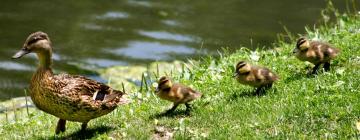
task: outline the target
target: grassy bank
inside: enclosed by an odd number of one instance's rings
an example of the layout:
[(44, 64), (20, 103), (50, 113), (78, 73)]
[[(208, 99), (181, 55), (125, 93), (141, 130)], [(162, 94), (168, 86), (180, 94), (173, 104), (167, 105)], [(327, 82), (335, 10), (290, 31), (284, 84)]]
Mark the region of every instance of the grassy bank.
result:
[[(195, 109), (189, 117), (184, 114), (184, 106), (179, 107), (176, 112), (168, 116), (161, 116), (162, 112), (171, 107), (171, 103), (157, 99), (152, 90), (151, 83), (148, 91), (143, 88), (141, 92), (131, 93), (133, 103), (117, 108), (112, 114), (90, 121), (88, 131), (84, 134), (80, 134), (80, 124), (71, 122), (67, 124), (68, 131), (55, 137), (54, 132), (57, 118), (39, 111), (32, 111), (30, 115), (14, 122), (5, 122), (0, 125), (0, 139), (22, 139), (83, 138), (103, 139), (110, 138), (130, 138), (143, 139), (169, 137), (180, 139), (197, 138), (208, 138), (212, 139), (235, 138), (254, 139), (281, 138), (302, 139), (321, 138), (346, 139), (359, 137), (359, 131), (355, 125), (360, 121), (360, 73), (360, 14), (351, 16), (339, 15), (335, 25), (324, 25), (313, 30), (308, 30), (306, 35), (310, 38), (328, 41), (342, 50), (340, 55), (332, 64), (331, 72), (323, 72), (316, 76), (308, 76), (307, 73), (312, 65), (298, 60), (291, 53), (295, 45), (294, 41), (296, 37), (292, 36), (291, 43), (280, 39), (273, 46), (273, 50), (262, 50), (252, 51), (242, 48), (233, 53), (222, 52), (221, 57), (216, 59), (210, 57), (202, 59), (196, 64), (187, 63), (192, 67), (186, 68), (179, 74), (172, 74), (173, 79), (191, 86), (200, 91), (206, 96), (202, 99), (194, 102)], [(282, 78), (264, 96), (256, 96), (252, 94), (253, 88), (238, 84), (231, 76), (235, 65), (238, 60), (247, 60), (254, 64), (267, 66)], [(150, 76), (149, 81), (153, 81), (154, 77)], [(115, 88), (121, 89), (121, 85)]]

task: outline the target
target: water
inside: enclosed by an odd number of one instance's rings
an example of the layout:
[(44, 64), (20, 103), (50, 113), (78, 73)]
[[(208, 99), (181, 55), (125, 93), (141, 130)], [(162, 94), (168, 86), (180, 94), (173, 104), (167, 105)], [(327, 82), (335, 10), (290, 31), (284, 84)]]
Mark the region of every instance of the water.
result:
[[(22, 45), (28, 35), (32, 32), (40, 30), (48, 33), (53, 43), (54, 53), (54, 68), (56, 72), (66, 72), (74, 74), (82, 74), (97, 78), (92, 72), (83, 68), (98, 68), (116, 65), (126, 65), (145, 64), (157, 60), (168, 60), (192, 58), (199, 55), (216, 54), (216, 51), (222, 47), (238, 48), (242, 45), (250, 48), (270, 44), (275, 38), (277, 33), (283, 32), (283, 24), (293, 33), (304, 33), (304, 25), (313, 25), (321, 16), (319, 12), (327, 6), (324, 0), (279, 0), (275, 1), (265, 0), (215, 0), (211, 1), (205, 0), (145, 0), (141, 1), (131, 0), (109, 0), (105, 1), (89, 0), (76, 1), (64, 0), (43, 1), (39, 0), (2, 0), (0, 8), (0, 100), (23, 95), (23, 89), (27, 87), (32, 74), (36, 67), (37, 62), (35, 56), (31, 55), (19, 60), (11, 60), (10, 58)], [(333, 0), (338, 8), (344, 9), (345, 0)]]

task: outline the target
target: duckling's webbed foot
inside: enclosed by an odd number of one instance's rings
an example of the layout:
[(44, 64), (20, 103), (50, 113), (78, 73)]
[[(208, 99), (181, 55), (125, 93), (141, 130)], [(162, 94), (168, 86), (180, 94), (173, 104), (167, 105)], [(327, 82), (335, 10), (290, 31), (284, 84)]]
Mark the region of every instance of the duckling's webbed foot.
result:
[(324, 67), (323, 65), (325, 71), (329, 71), (330, 69), (330, 62), (328, 62), (324, 63)]
[(57, 134), (59, 134), (61, 132), (65, 132), (66, 128), (66, 120), (60, 119), (59, 120), (57, 124), (57, 126), (55, 132)]
[(194, 108), (192, 108), (191, 104), (187, 103), (185, 103), (186, 108), (186, 112), (189, 113), (190, 113), (190, 111)]
[(264, 91), (264, 87), (258, 87), (255, 92), (256, 95), (261, 95)]
[(266, 90), (270, 89), (273, 85), (274, 84), (269, 84), (265, 86), (265, 88)]
[(316, 64), (313, 69), (312, 73), (310, 74), (317, 74), (318, 73), (318, 69), (320, 65), (321, 64)]
[(81, 126), (81, 131), (85, 132), (84, 131), (86, 130), (87, 126), (87, 123), (89, 122), (83, 122)]
[(257, 94), (255, 95), (260, 95), (265, 93), (266, 91), (267, 90), (271, 88), (273, 84), (269, 84), (261, 87), (258, 87), (255, 92)]

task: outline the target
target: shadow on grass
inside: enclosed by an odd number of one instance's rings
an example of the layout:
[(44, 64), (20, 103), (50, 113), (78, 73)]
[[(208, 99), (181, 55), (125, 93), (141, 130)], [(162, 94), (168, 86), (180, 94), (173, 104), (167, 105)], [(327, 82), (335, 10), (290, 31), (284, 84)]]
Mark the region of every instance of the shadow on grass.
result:
[(249, 90), (251, 91), (247, 91), (240, 93), (234, 93), (230, 95), (227, 97), (227, 101), (235, 101), (239, 99), (239, 98), (248, 97), (259, 97), (263, 96), (267, 94), (267, 91), (263, 92), (259, 94), (256, 93), (255, 90)]
[(265, 89), (261, 91), (258, 93), (257, 94), (256, 90), (249, 90), (244, 92), (238, 93), (233, 92), (233, 93), (226, 97), (226, 101), (230, 102), (235, 101), (236, 101), (240, 98), (253, 98), (262, 97), (269, 94), (277, 94), (277, 88), (275, 87), (271, 87), (266, 89)]
[[(314, 78), (325, 73), (326, 72), (323, 67), (324, 66), (320, 66), (316, 74), (312, 73), (313, 69), (312, 67), (305, 67), (306, 72), (297, 72), (292, 74), (292, 75), (287, 77), (284, 81), (284, 83), (289, 83), (293, 81), (296, 81), (301, 80), (307, 78)], [(336, 67), (344, 67), (344, 65), (340, 64), (332, 64), (331, 67), (333, 69), (329, 70), (332, 71), (336, 69)]]
[(110, 131), (114, 129), (114, 128), (106, 126), (97, 126), (99, 127), (92, 128), (88, 128), (84, 131), (79, 130), (71, 134), (67, 135), (54, 135), (50, 137), (37, 138), (42, 140), (53, 139), (90, 139), (95, 136), (98, 135), (100, 135)]
[(311, 74), (311, 72), (304, 73), (298, 72), (295, 73), (285, 78), (287, 79), (284, 79), (284, 83), (288, 84), (289, 83), (294, 82), (292, 81), (297, 81), (307, 78), (313, 78), (316, 76), (313, 74)]
[(150, 116), (149, 118), (152, 119), (156, 118), (157, 119), (165, 117), (173, 118), (178, 117), (186, 117), (191, 116), (191, 111), (189, 112), (185, 110), (176, 110), (170, 113), (165, 112), (167, 111), (164, 112), (155, 114)]

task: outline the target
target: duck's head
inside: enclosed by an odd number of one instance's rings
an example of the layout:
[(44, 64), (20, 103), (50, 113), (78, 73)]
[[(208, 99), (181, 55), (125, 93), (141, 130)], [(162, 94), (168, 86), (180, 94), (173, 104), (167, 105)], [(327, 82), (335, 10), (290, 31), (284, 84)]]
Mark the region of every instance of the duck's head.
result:
[(302, 37), (298, 39), (296, 45), (296, 47), (293, 51), (293, 53), (298, 53), (299, 51), (303, 51), (307, 50), (310, 46), (310, 44), (309, 40), (305, 39), (307, 38)]
[(239, 75), (245, 74), (250, 72), (251, 71), (251, 67), (249, 63), (248, 65), (248, 63), (244, 61), (239, 61), (241, 62), (238, 62), (235, 68), (235, 72), (233, 76), (233, 77), (237, 77)]
[(51, 53), (52, 49), (51, 46), (51, 42), (47, 34), (43, 32), (39, 31), (29, 35), (24, 44), (21, 50), (19, 51), (14, 55), (11, 57), (15, 59), (20, 58), (25, 55), (31, 53), (35, 53), (39, 54), (46, 53)]
[(165, 76), (164, 76), (160, 78), (158, 82), (158, 86), (156, 90), (157, 92), (163, 90), (168, 89), (172, 87), (172, 83), (170, 78)]

